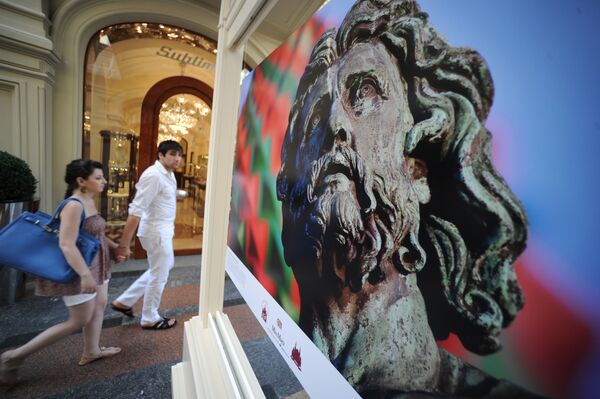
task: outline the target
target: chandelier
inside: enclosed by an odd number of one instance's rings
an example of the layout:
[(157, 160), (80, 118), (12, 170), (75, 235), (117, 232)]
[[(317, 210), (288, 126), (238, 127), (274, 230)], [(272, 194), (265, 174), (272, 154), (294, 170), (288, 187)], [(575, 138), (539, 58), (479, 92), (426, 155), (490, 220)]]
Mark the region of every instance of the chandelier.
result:
[(162, 104), (159, 116), (159, 134), (161, 139), (174, 139), (178, 141), (177, 137), (183, 136), (188, 134), (190, 129), (197, 125), (199, 121), (210, 113), (210, 108), (202, 101), (195, 96), (187, 95), (176, 95), (168, 99)]

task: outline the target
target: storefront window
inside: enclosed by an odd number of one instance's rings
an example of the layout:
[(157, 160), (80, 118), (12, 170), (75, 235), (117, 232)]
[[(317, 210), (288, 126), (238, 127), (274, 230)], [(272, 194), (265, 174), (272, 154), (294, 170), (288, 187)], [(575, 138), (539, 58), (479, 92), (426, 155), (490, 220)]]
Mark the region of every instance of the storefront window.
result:
[[(190, 94), (176, 93), (149, 115), (142, 114), (142, 104), (149, 91), (156, 83), (172, 77), (187, 77), (213, 88), (216, 57), (216, 42), (194, 33), (167, 25), (141, 22), (115, 25), (105, 28), (93, 36), (88, 45), (85, 66), (83, 132), (83, 157), (100, 161), (105, 165), (108, 182), (108, 188), (98, 203), (99, 210), (108, 222), (108, 237), (118, 239), (127, 216), (127, 206), (133, 197), (136, 179), (140, 171), (150, 165), (140, 164), (139, 148), (142, 119), (160, 117), (158, 131), (143, 134), (153, 134), (155, 139), (171, 138), (181, 142), (185, 149), (185, 155), (180, 169), (177, 173), (179, 189), (188, 192), (189, 201), (178, 203), (178, 209), (188, 206), (195, 219), (189, 213), (184, 220), (194, 220), (195, 226), (176, 226), (176, 247), (192, 253), (200, 248), (201, 240), (196, 233), (201, 231), (204, 201), (197, 191), (201, 182), (199, 171), (205, 170), (204, 162), (207, 158), (211, 114), (209, 104), (201, 99)], [(184, 120), (186, 113), (177, 114), (178, 107), (193, 111), (194, 122)], [(177, 245), (178, 234), (190, 239), (184, 245)]]

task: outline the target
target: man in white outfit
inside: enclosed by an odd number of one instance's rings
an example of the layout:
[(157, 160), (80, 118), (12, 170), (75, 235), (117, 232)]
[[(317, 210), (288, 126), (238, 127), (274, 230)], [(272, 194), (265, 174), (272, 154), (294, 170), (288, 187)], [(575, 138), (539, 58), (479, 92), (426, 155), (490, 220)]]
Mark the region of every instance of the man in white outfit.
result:
[(163, 317), (158, 313), (162, 293), (167, 281), (169, 272), (174, 263), (173, 241), (176, 210), (176, 180), (173, 172), (178, 168), (182, 155), (182, 146), (175, 141), (169, 140), (160, 143), (158, 150), (158, 160), (143, 172), (136, 186), (136, 193), (133, 201), (129, 206), (129, 213), (116, 254), (117, 261), (127, 259), (131, 255), (130, 244), (134, 233), (139, 224), (137, 236), (147, 255), (149, 268), (124, 292), (111, 304), (112, 308), (130, 317), (134, 316), (132, 307), (142, 296), (144, 297), (141, 320), (141, 328), (158, 330), (167, 329), (176, 325), (176, 320)]

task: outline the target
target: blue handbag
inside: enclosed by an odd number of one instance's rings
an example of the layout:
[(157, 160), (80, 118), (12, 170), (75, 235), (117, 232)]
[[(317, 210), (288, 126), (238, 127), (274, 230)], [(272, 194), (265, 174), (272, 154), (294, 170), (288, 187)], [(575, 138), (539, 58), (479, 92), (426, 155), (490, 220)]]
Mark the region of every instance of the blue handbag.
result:
[[(73, 269), (67, 262), (62, 251), (59, 246), (59, 239), (58, 234), (60, 223), (58, 216), (66, 204), (70, 201), (76, 201), (82, 204), (80, 200), (71, 197), (64, 200), (57, 208), (52, 217), (42, 212), (24, 212), (16, 219), (0, 231), (0, 264), (32, 274), (42, 278), (60, 283), (66, 283), (72, 281), (77, 275)], [(76, 244), (89, 268), (100, 246), (100, 241), (82, 230), (85, 219), (85, 209), (81, 216), (79, 232)]]

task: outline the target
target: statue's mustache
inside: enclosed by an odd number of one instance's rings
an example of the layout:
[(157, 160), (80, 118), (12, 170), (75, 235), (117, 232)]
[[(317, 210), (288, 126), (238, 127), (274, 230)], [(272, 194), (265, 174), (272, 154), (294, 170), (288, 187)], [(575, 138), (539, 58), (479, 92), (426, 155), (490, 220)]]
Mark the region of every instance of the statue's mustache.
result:
[(328, 152), (312, 163), (311, 174), (306, 190), (307, 198), (309, 203), (313, 205), (317, 198), (315, 194), (315, 190), (323, 185), (323, 181), (326, 177), (337, 173), (341, 173), (356, 183), (356, 194), (363, 213), (367, 214), (374, 211), (377, 203), (373, 190), (373, 175), (369, 171), (360, 155), (347, 146), (337, 146), (332, 151)]
[(379, 175), (371, 165), (349, 146), (337, 145), (312, 162), (302, 181), (295, 186), (289, 201), (297, 207), (290, 213), (293, 230), (287, 230), (286, 238), (294, 237), (302, 243), (292, 262), (311, 266), (320, 278), (333, 282), (334, 292), (338, 292), (346, 284), (354, 291), (360, 290), (366, 281), (375, 284), (385, 278), (382, 267), (390, 263), (403, 274), (419, 271), (423, 267), (426, 257), (423, 249), (418, 241), (419, 224), (418, 211), (414, 200), (407, 200), (409, 187), (400, 180), (396, 182)]
[[(340, 280), (349, 284), (352, 289), (358, 290), (380, 262), (382, 256), (390, 251), (394, 241), (393, 232), (397, 211), (384, 191), (382, 179), (374, 174), (362, 157), (351, 148), (344, 146), (337, 146), (313, 162), (304, 191), (306, 208), (307, 213), (302, 212), (305, 225), (304, 234), (311, 244), (312, 254), (317, 265), (329, 264), (333, 266), (329, 270), (335, 273)], [(319, 275), (324, 271), (318, 265)]]

